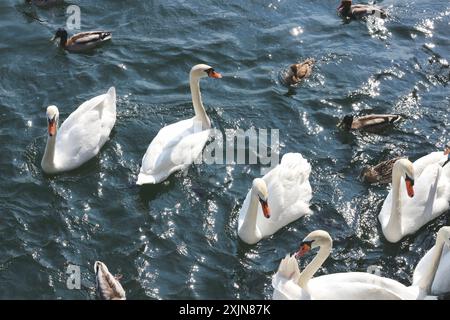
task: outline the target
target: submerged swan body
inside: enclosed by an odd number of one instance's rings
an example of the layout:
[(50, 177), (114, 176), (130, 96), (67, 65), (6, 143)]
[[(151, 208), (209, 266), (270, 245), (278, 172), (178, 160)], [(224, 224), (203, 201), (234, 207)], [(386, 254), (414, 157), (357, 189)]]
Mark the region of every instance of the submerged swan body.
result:
[(97, 155), (100, 150), (109, 138), (110, 133), (116, 121), (116, 95), (115, 88), (111, 87), (107, 93), (93, 98), (85, 102), (76, 109), (63, 123), (58, 129), (59, 117), (59, 112), (57, 106), (48, 106), (47, 111), (48, 133), (46, 148), (41, 162), (41, 166), (44, 172), (50, 174), (54, 174), (74, 169), (80, 166)]
[(199, 84), (200, 79), (205, 77), (216, 78), (221, 78), (220, 74), (214, 71), (211, 66), (200, 64), (193, 67), (190, 72), (190, 83), (192, 98), (195, 114), (193, 118), (177, 122), (162, 128), (150, 144), (143, 158), (141, 167), (136, 184), (138, 185), (159, 183), (176, 171), (183, 170), (189, 167), (198, 157), (201, 153), (210, 135), (211, 122), (205, 111), (202, 101)]
[(113, 276), (109, 271), (107, 267), (104, 263), (100, 261), (96, 261), (94, 264), (94, 269), (96, 277), (96, 289), (98, 297), (103, 300), (126, 300), (126, 295), (124, 290), (120, 283), (119, 284), (118, 278)]

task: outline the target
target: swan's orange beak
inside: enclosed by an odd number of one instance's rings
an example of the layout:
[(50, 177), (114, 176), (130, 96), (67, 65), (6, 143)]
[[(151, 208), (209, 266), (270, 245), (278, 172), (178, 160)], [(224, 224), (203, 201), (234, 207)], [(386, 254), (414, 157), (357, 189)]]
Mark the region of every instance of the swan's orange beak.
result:
[(295, 258), (297, 258), (301, 257), (311, 250), (311, 244), (309, 243), (302, 243), (300, 246), (300, 247), (299, 251), (295, 254)]
[(50, 120), (48, 120), (48, 133), (50, 136), (54, 136), (56, 133), (56, 120), (54, 119)]
[(208, 72), (208, 76), (211, 78), (218, 78), (216, 79), (222, 78), (222, 75), (219, 73), (213, 70), (211, 70)]
[(414, 197), (414, 187), (413, 189), (414, 184), (414, 180), (410, 178), (407, 176), (405, 179), (407, 192), (409, 197), (412, 198)]
[(269, 206), (267, 201), (261, 200), (260, 201), (260, 202), (265, 218), (270, 218), (270, 211)]

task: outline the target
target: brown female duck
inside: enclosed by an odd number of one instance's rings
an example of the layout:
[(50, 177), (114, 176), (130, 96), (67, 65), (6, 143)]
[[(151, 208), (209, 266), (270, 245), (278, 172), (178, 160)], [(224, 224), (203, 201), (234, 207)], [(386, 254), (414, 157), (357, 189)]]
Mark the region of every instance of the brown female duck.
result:
[(308, 77), (309, 77), (312, 71), (313, 65), (314, 67), (315, 60), (311, 58), (309, 58), (302, 62), (297, 64), (292, 64), (289, 68), (284, 79), (286, 83), (290, 85), (294, 85), (298, 83)]
[(361, 175), (362, 180), (368, 183), (375, 183), (386, 184), (392, 182), (392, 173), (393, 167), (396, 161), (403, 157), (397, 157), (380, 163), (375, 166), (367, 167), (362, 170)]

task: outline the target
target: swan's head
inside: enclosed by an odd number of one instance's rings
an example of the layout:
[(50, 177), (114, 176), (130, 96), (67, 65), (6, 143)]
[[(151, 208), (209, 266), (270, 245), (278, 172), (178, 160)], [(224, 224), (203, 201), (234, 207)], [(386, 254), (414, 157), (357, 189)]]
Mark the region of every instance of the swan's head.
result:
[(48, 132), (49, 136), (55, 136), (57, 128), (57, 126), (59, 118), (59, 112), (57, 107), (53, 105), (48, 107), (46, 113), (48, 125)]
[(268, 191), (267, 186), (264, 180), (260, 178), (258, 178), (253, 180), (252, 192), (253, 196), (257, 197), (261, 205), (263, 213), (266, 218), (270, 218), (270, 211), (268, 203)]
[(222, 78), (222, 75), (214, 70), (211, 66), (204, 64), (200, 64), (193, 66), (190, 72), (190, 77), (198, 79), (206, 77), (215, 78)]
[(346, 115), (338, 125), (338, 126), (347, 130), (350, 130), (354, 119), (354, 116), (352, 115)]
[(438, 232), (437, 236), (438, 240), (439, 238), (442, 239), (445, 244), (450, 248), (450, 226), (444, 226), (446, 227), (442, 227)]
[(297, 257), (301, 257), (306, 253), (312, 249), (323, 246), (327, 245), (330, 246), (332, 245), (332, 239), (328, 232), (321, 230), (318, 230), (311, 232), (308, 236), (304, 238), (300, 245), (299, 251), (294, 255)]
[(414, 197), (414, 171), (413, 164), (407, 159), (400, 159), (395, 162), (393, 169), (393, 175), (397, 175), (399, 174), (405, 178), (406, 187), (407, 191), (409, 197)]

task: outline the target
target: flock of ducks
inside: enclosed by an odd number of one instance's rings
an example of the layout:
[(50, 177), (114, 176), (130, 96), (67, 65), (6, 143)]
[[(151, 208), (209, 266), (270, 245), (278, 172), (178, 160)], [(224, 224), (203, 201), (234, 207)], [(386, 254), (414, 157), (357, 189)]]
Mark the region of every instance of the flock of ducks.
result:
[[(303, 240), (297, 253), (282, 260), (272, 282), (274, 299), (421, 299), (450, 291), (450, 278), (446, 275), (450, 270), (450, 227), (442, 227), (438, 233), (435, 246), (422, 258), (416, 268), (412, 285), (407, 287), (394, 280), (367, 273), (349, 272), (313, 277), (332, 251), (332, 239), (326, 231), (318, 230), (311, 233)], [(392, 188), (385, 200), (378, 217), (386, 240), (394, 243), (415, 232), (429, 222), (449, 209), (450, 195), (450, 165), (446, 165), (450, 158), (450, 142), (443, 151), (436, 151), (417, 160), (413, 163), (405, 158), (396, 158), (363, 171), (362, 178), (371, 183), (392, 183)], [(254, 244), (272, 235), (285, 226), (305, 215), (312, 213), (310, 206), (312, 191), (309, 181), (312, 166), (300, 153), (286, 153), (280, 163), (263, 177), (254, 179), (239, 213), (237, 233), (241, 240), (249, 244)], [(106, 93), (84, 102), (59, 126), (59, 112), (56, 106), (47, 107), (48, 138), (41, 164), (43, 171), (48, 174), (55, 174), (75, 169), (95, 157), (108, 139), (116, 120), (116, 91), (112, 86)], [(200, 93), (200, 82), (202, 78), (219, 79), (223, 76), (207, 64), (199, 64), (192, 67), (189, 77), (194, 116), (163, 127), (149, 145), (142, 159), (142, 164), (136, 181), (137, 185), (161, 183), (176, 171), (184, 170), (192, 164), (201, 153), (210, 136), (211, 122), (205, 110)], [(60, 39), (60, 48), (77, 52), (88, 50), (110, 39), (111, 32), (100, 31), (80, 33), (69, 38), (65, 30), (59, 29), (54, 36)], [(98, 296), (103, 299), (125, 299), (125, 292), (119, 282), (119, 278), (112, 275), (104, 263), (96, 261), (94, 266)], [(358, 117), (345, 116), (339, 126), (348, 130), (357, 130), (396, 123), (402, 118), (398, 115), (381, 114)], [(352, 5), (351, 0), (343, 0), (337, 11), (344, 17), (351, 19), (377, 13), (382, 17), (387, 17), (383, 9), (370, 5)], [(296, 84), (309, 76), (315, 63), (313, 58), (291, 66), (285, 80), (288, 85)], [(317, 255), (302, 272), (296, 260), (314, 248), (319, 248)], [(54, 5), (60, 1), (29, 0), (37, 6)]]

